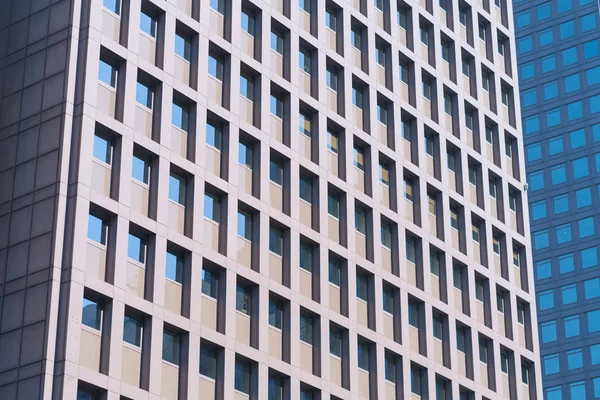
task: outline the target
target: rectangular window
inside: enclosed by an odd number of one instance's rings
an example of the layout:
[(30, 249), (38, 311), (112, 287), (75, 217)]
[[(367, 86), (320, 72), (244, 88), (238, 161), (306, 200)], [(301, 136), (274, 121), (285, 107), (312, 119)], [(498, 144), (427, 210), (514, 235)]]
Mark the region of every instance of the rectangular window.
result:
[(169, 181), (169, 199), (185, 207), (186, 186), (185, 179), (173, 173), (171, 173)]
[(217, 273), (213, 272), (203, 269), (202, 272), (202, 293), (216, 300), (218, 295), (218, 290), (219, 278)]
[(139, 157), (134, 154), (132, 160), (132, 178), (139, 182), (144, 183), (142, 184), (149, 185), (150, 167), (150, 163), (144, 159)]
[(251, 369), (249, 364), (245, 362), (240, 360), (236, 360), (235, 366), (234, 387), (237, 391), (250, 395), (250, 383)]
[(176, 32), (175, 37), (175, 54), (180, 57), (189, 62), (191, 62), (191, 40), (188, 38)]
[(337, 286), (341, 286), (341, 273), (342, 275), (341, 268), (342, 270), (341, 264), (337, 261), (333, 260), (329, 260), (329, 282)]
[(103, 4), (104, 8), (114, 13), (115, 14), (120, 15), (121, 5), (120, 0), (103, 0)]
[(278, 329), (282, 329), (283, 319), (283, 306), (280, 302), (270, 301), (269, 304), (269, 325)]
[(251, 289), (249, 288), (238, 285), (236, 288), (236, 310), (244, 314), (250, 315), (251, 311)]
[(213, 56), (214, 55), (208, 54), (208, 71), (209, 75), (220, 81), (223, 81), (224, 73), (224, 64), (222, 60)]
[(254, 36), (255, 28), (255, 19), (253, 13), (248, 10), (249, 9), (242, 8), (241, 15), (241, 26), (242, 30), (252, 36)]
[(328, 214), (333, 217), (338, 218), (340, 217), (340, 200), (334, 195), (329, 193), (328, 198)]
[(331, 331), (330, 329), (330, 353), (335, 356), (341, 358), (342, 356), (342, 338), (341, 333), (337, 331), (332, 329)]
[(140, 15), (140, 30), (155, 39), (156, 39), (157, 25), (157, 21), (155, 17), (148, 14), (141, 10)]
[(111, 87), (115, 90), (117, 87), (117, 81), (118, 67), (111, 62), (107, 60), (100, 58), (99, 63), (99, 73), (98, 77), (100, 81)]
[(137, 82), (136, 93), (136, 101), (143, 106), (151, 110), (152, 110), (153, 106), (153, 101), (154, 93), (152, 87), (141, 82)]
[(312, 178), (302, 175), (300, 176), (299, 189), (299, 195), (301, 199), (309, 203), (310, 204), (312, 204), (312, 195), (313, 197), (312, 190)]
[(88, 219), (88, 239), (89, 239), (99, 244), (106, 246), (107, 242), (108, 225), (106, 220), (91, 214), (89, 214)]
[(172, 104), (172, 125), (188, 133), (189, 117), (189, 108), (188, 104), (176, 102), (174, 101)]
[(358, 368), (359, 368), (365, 371), (369, 371), (369, 346), (365, 343), (358, 342)]
[(146, 240), (134, 234), (129, 233), (128, 242), (128, 258), (129, 258), (139, 263), (144, 264), (146, 255)]
[(102, 325), (102, 317), (103, 309), (102, 305), (92, 300), (88, 299), (84, 297), (82, 305), (82, 315), (81, 320), (82, 324), (98, 331), (101, 331)]
[(410, 302), (408, 308), (408, 313), (409, 325), (415, 328), (419, 329), (419, 314), (418, 305), (412, 302)]
[(240, 76), (240, 95), (244, 97), (249, 101), (253, 101), (254, 97), (254, 83), (252, 79), (248, 77), (241, 75)]
[(310, 316), (301, 313), (300, 318), (300, 340), (305, 343), (312, 345), (313, 343), (313, 318)]
[(142, 322), (135, 318), (125, 315), (124, 318), (123, 337), (123, 341), (132, 345), (136, 347), (141, 347), (142, 341)]
[(312, 274), (313, 254), (313, 248), (311, 245), (304, 243), (300, 243), (300, 255), (299, 266), (304, 270)]
[(273, 50), (281, 56), (283, 56), (284, 41), (283, 36), (281, 33), (272, 30), (271, 35), (271, 49)]
[(366, 211), (356, 206), (355, 211), (355, 227), (356, 231), (364, 235), (366, 235)]
[(163, 336), (162, 359), (174, 365), (179, 366), (180, 358), (180, 335), (176, 333), (165, 330), (164, 329)]
[(200, 361), (199, 372), (203, 375), (214, 380), (218, 379), (217, 378), (217, 351), (214, 349), (207, 346), (201, 346), (200, 351)]
[(171, 251), (167, 251), (166, 260), (166, 278), (179, 283), (183, 283), (183, 268), (184, 262), (183, 257)]
[(240, 142), (238, 146), (238, 162), (242, 165), (251, 170), (253, 169), (253, 145)]
[(238, 232), (237, 230), (238, 236), (246, 239), (250, 241), (252, 240), (252, 219), (251, 215), (244, 212), (238, 211)]
[(364, 302), (368, 302), (368, 278), (366, 275), (362, 274), (357, 274), (356, 279), (356, 294), (357, 298), (366, 301)]

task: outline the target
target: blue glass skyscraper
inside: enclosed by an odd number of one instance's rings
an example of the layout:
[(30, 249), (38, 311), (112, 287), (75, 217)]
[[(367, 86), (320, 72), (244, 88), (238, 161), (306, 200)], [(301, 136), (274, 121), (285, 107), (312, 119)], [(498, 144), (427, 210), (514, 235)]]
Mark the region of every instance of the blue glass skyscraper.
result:
[(538, 305), (538, 316), (543, 374), (544, 395), (547, 400), (600, 398), (600, 265), (598, 259), (600, 240), (600, 24), (597, 0), (513, 0), (526, 162), (528, 178), (533, 257)]

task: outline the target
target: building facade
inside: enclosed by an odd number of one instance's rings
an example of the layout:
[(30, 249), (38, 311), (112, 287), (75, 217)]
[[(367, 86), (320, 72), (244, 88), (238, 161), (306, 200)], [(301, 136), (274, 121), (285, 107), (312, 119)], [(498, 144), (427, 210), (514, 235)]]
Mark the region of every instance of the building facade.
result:
[(542, 399), (535, 296), (512, 12), (511, 2), (465, 1), (170, 0), (2, 0), (0, 8), (0, 398), (113, 399), (466, 399)]
[(514, 1), (516, 34), (525, 150), (529, 185), (529, 196), (534, 265), (535, 271), (544, 388), (547, 399), (561, 399), (600, 398), (600, 282), (597, 249), (600, 239), (598, 228), (598, 207), (600, 188), (597, 180), (600, 169), (600, 66), (599, 46), (600, 33), (597, 2), (582, 0), (555, 0), (550, 2), (536, 1)]

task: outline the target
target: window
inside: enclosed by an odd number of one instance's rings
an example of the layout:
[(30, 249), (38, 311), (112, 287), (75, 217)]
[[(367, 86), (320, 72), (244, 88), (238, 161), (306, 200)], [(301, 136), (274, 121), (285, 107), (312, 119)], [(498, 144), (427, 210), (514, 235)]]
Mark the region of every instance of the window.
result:
[(595, 278), (584, 281), (584, 285), (585, 299), (588, 300), (593, 298), (600, 297), (600, 278)]
[(339, 135), (335, 132), (328, 130), (327, 135), (327, 146), (328, 150), (332, 151), (333, 153), (338, 154), (339, 148)]
[(384, 286), (383, 291), (383, 310), (388, 313), (393, 314), (394, 312), (394, 292), (391, 288), (387, 287)]
[(411, 237), (410, 237), (406, 239), (406, 260), (414, 264), (416, 263), (416, 246), (415, 239)]
[(251, 170), (253, 169), (253, 145), (241, 142), (239, 142), (238, 149), (238, 162), (243, 166)]
[(311, 55), (309, 51), (305, 49), (300, 49), (299, 52), (299, 66), (300, 70), (301, 70), (308, 74), (311, 74), (312, 67), (311, 64)]
[(137, 181), (147, 185), (149, 184), (150, 166), (149, 162), (140, 157), (139, 157), (134, 154), (132, 161), (132, 177)]
[(555, 374), (560, 372), (559, 355), (557, 354), (553, 354), (551, 355), (543, 356), (544, 372), (547, 375)]
[(200, 365), (199, 370), (201, 374), (214, 380), (217, 378), (217, 351), (212, 348), (207, 346), (201, 345), (200, 352)]
[(108, 227), (107, 222), (103, 219), (94, 215), (89, 214), (88, 219), (88, 239), (105, 246), (107, 243), (107, 233)]
[(334, 260), (330, 260), (329, 263), (329, 269), (328, 267), (329, 275), (328, 273), (329, 278), (329, 282), (337, 286), (341, 286), (341, 274), (342, 274), (341, 270), (342, 268), (340, 262)]
[(587, 313), (588, 325), (588, 329), (590, 333), (596, 332), (600, 331), (600, 310), (595, 310)]
[(300, 176), (299, 185), (299, 195), (301, 199), (309, 203), (312, 203), (312, 178), (302, 175)]
[(214, 10), (222, 14), (226, 13), (225, 12), (225, 0), (210, 0), (210, 7)]
[(310, 0), (298, 0), (299, 6), (300, 9), (310, 14)]
[(270, 175), (270, 180), (274, 183), (278, 184), (279, 185), (283, 185), (283, 165), (276, 160), (271, 159), (270, 162), (270, 167), (269, 171)]
[(148, 14), (141, 10), (140, 17), (140, 30), (153, 38), (156, 38), (157, 26), (157, 22), (156, 18)]
[(501, 370), (503, 373), (508, 374), (509, 370), (509, 358), (508, 354), (504, 351), (501, 351), (500, 356)]
[(385, 379), (388, 381), (395, 383), (396, 381), (396, 360), (392, 357), (386, 354), (385, 359)]
[(443, 339), (443, 323), (440, 317), (434, 314), (432, 318), (433, 334), (434, 338), (441, 340)]
[(356, 231), (364, 235), (366, 235), (366, 212), (365, 210), (360, 208), (361, 207), (355, 207), (355, 227)]
[(217, 300), (218, 288), (218, 283), (219, 279), (217, 273), (213, 272), (203, 269), (202, 272), (202, 293)]
[(546, 202), (544, 201), (539, 201), (541, 202), (532, 203), (531, 206), (531, 217), (533, 221), (545, 218), (547, 216), (546, 207)]
[(335, 32), (337, 31), (337, 17), (335, 13), (335, 11), (330, 8), (326, 8), (326, 26), (330, 29)]
[(271, 35), (271, 49), (273, 50), (281, 56), (283, 56), (284, 42), (283, 35), (280, 33), (272, 30)]
[(253, 13), (246, 9), (242, 8), (241, 13), (241, 29), (250, 35), (254, 36), (255, 28), (255, 19)]
[[(570, 93), (576, 91), (580, 89), (580, 84), (579, 73), (577, 73), (572, 75), (565, 77), (564, 81), (565, 85), (565, 89), (566, 93)], [(588, 85), (590, 85), (589, 80), (588, 78)]]
[(581, 399), (586, 398), (586, 395), (585, 382), (582, 381), (569, 384), (570, 393), (571, 399)]
[(341, 333), (331, 328), (330, 333), (330, 353), (335, 356), (341, 358), (342, 356), (342, 338)]
[(552, 98), (558, 97), (558, 81), (554, 81), (544, 85), (544, 99), (547, 100), (554, 99)]
[[(591, 359), (592, 365), (596, 365), (600, 364), (600, 344), (590, 345), (590, 349)], [(594, 385), (596, 388), (596, 382), (595, 380)], [(600, 382), (599, 381), (598, 386), (600, 386)], [(596, 397), (600, 397), (600, 396), (596, 395)], [(596, 378), (596, 379), (600, 379), (600, 378)]]
[(560, 110), (558, 108), (556, 109), (550, 110), (546, 112), (546, 123), (548, 127), (552, 127), (560, 124), (560, 118), (561, 118), (560, 114)]
[(387, 186), (389, 186), (390, 180), (390, 168), (388, 165), (380, 164), (379, 167), (379, 179), (381, 183)]
[[(583, 349), (580, 348), (568, 351), (567, 352), (567, 359), (568, 369), (571, 370), (578, 369), (583, 367), (583, 357), (582, 350)], [(572, 397), (574, 399), (578, 397)]]
[(557, 243), (559, 244), (563, 244), (567, 242), (571, 241), (571, 228), (570, 224), (566, 224), (558, 226), (557, 225), (556, 231)]
[(581, 251), (582, 266), (584, 269), (587, 268), (594, 267), (598, 265), (597, 254), (596, 247), (592, 247), (582, 250)]
[(222, 60), (215, 57), (209, 54), (208, 59), (208, 71), (209, 75), (220, 81), (224, 80), (223, 79), (224, 64)]
[(480, 337), (479, 342), (479, 356), (480, 362), (487, 364), (488, 360), (488, 350), (487, 343), (483, 340)]
[(308, 344), (313, 345), (313, 318), (310, 316), (301, 313), (300, 318), (300, 340)]
[(362, 274), (357, 274), (356, 281), (356, 297), (366, 302), (368, 302), (368, 278), (366, 275)]
[(100, 58), (99, 63), (99, 80), (112, 88), (116, 89), (117, 85), (117, 79), (118, 67), (106, 60)]
[(254, 93), (254, 82), (248, 77), (241, 75), (240, 76), (240, 95), (244, 97), (250, 101), (253, 101)]
[(574, 33), (575, 27), (574, 22), (575, 21), (571, 20), (566, 22), (559, 25), (560, 33), (560, 38), (562, 39), (566, 39), (571, 37), (575, 35), (575, 31)]
[(560, 214), (568, 211), (569, 209), (568, 199), (568, 195), (563, 195), (557, 196), (553, 199), (554, 203), (554, 213), (556, 214)]
[(338, 77), (336, 72), (331, 70), (328, 67), (326, 70), (326, 81), (327, 87), (334, 91), (335, 92), (337, 92), (338, 88)]
[(183, 257), (171, 251), (167, 251), (166, 260), (166, 278), (179, 283), (183, 283), (183, 268), (184, 262)]
[(578, 223), (579, 235), (580, 239), (586, 238), (595, 235), (595, 231), (594, 222), (593, 216), (591, 217), (586, 218), (579, 220), (578, 219)]
[(562, 400), (562, 393), (561, 386), (557, 386), (546, 389), (546, 400)]
[(551, 176), (552, 184), (554, 185), (561, 184), (566, 182), (566, 173), (565, 164), (560, 164), (562, 165), (558, 165), (551, 168)]
[(240, 360), (236, 360), (235, 367), (234, 388), (238, 391), (250, 395), (250, 382), (251, 370), (250, 365), (246, 362)]
[(270, 373), (268, 383), (268, 400), (283, 400), (284, 396), (284, 388), (283, 379), (281, 375), (274, 373)]
[(361, 48), (361, 32), (356, 28), (354, 26), (351, 30), (351, 45), (360, 50)]
[(204, 198), (204, 216), (209, 219), (217, 223), (221, 222), (220, 221), (220, 199), (212, 194), (205, 193)]
[(144, 84), (138, 81), (136, 89), (136, 101), (140, 104), (149, 109), (152, 110), (153, 106), (153, 94), (154, 96), (153, 89), (149, 86)]
[(92, 300), (88, 299), (84, 297), (82, 305), (82, 315), (81, 320), (82, 324), (98, 331), (101, 331), (102, 325), (102, 311), (103, 313), (102, 305)]
[(241, 237), (251, 241), (252, 239), (252, 219), (251, 215), (244, 212), (238, 211), (238, 229), (237, 234)]
[(186, 104), (173, 101), (172, 106), (172, 125), (188, 133), (189, 113), (189, 106)]
[(186, 186), (185, 179), (173, 173), (171, 173), (169, 181), (169, 199), (175, 202), (180, 205), (185, 206)]
[(553, 42), (553, 33), (551, 28), (550, 28), (539, 33), (539, 43), (540, 47), (541, 47), (552, 44)]
[(312, 274), (313, 252), (313, 248), (310, 244), (302, 243), (300, 245), (300, 255), (299, 266), (304, 270)]
[(540, 231), (533, 233), (534, 245), (534, 247), (537, 251), (538, 249), (547, 248), (549, 245), (549, 239), (548, 230), (542, 230), (544, 231)]
[(392, 247), (392, 227), (386, 224), (382, 223), (381, 228), (381, 238), (382, 246), (386, 247), (387, 249), (391, 249)]
[(432, 157), (434, 157), (434, 140), (432, 136), (427, 135), (424, 137), (425, 143), (425, 150), (426, 154)]
[(429, 82), (423, 81), (422, 84), (422, 95), (429, 101), (431, 101), (432, 91), (431, 83)]
[(596, 27), (596, 17), (595, 13), (591, 13), (581, 17), (581, 29), (583, 33), (594, 30)]
[(543, 261), (538, 261), (535, 265), (535, 267), (538, 279), (543, 279), (548, 278), (552, 276), (552, 271), (551, 262), (548, 260), (541, 260)]
[(189, 62), (191, 62), (191, 40), (188, 38), (176, 32), (175, 37), (175, 54), (180, 57)]
[(565, 336), (567, 338), (575, 337), (580, 335), (579, 315), (576, 315), (564, 318), (564, 322)]
[(271, 227), (269, 230), (269, 251), (270, 251), (280, 256), (284, 255), (283, 254), (283, 233), (278, 229)]
[(450, 207), (450, 217), (451, 227), (454, 229), (458, 230), (459, 228), (458, 214), (458, 210), (454, 207)]
[(528, 62), (530, 63), (523, 64), (521, 65), (520, 70), (520, 76), (521, 80), (525, 80), (533, 78), (535, 75), (535, 66), (533, 62)]
[(352, 89), (352, 101), (353, 105), (360, 109), (362, 109), (363, 105), (363, 94), (361, 88), (360, 88), (353, 86)]
[(243, 286), (237, 285), (236, 292), (236, 310), (246, 315), (250, 315), (251, 311), (251, 289)]
[(520, 54), (523, 54), (528, 52), (532, 50), (533, 46), (533, 43), (531, 35), (518, 39), (518, 50)]
[(573, 169), (573, 173), (574, 179), (578, 179), (583, 177), (588, 176), (589, 172), (588, 167), (588, 161), (587, 157), (581, 157), (583, 158), (579, 158), (572, 161)]
[(527, 158), (528, 162), (531, 162), (536, 161), (542, 158), (542, 154), (541, 143), (537, 142), (538, 143), (534, 143), (527, 146)]
[(283, 319), (283, 306), (280, 302), (272, 301), (272, 299), (269, 303), (269, 325), (278, 329), (282, 329)]
[(568, 11), (572, 9), (572, 0), (558, 0), (558, 12), (561, 13)]
[(522, 12), (515, 15), (516, 23), (517, 28), (520, 28), (530, 24), (531, 20), (530, 18), (530, 14), (529, 10)]
[(411, 392), (420, 397), (422, 393), (421, 372), (420, 368), (411, 367)]
[(133, 260), (139, 263), (145, 263), (146, 249), (146, 241), (142, 238), (133, 234), (129, 233), (128, 242), (128, 257)]
[(549, 2), (541, 4), (537, 8), (537, 17), (538, 21), (541, 21), (545, 19), (550, 18), (551, 14), (550, 2)]
[(567, 254), (563, 255), (558, 258), (559, 264), (559, 273), (562, 274), (568, 273), (574, 271), (574, 261), (573, 254)]
[(338, 218), (340, 217), (340, 201), (338, 197), (333, 194), (330, 193), (328, 196), (328, 214), (333, 217)]
[(542, 343), (548, 343), (557, 340), (557, 336), (556, 321), (550, 321), (541, 324), (541, 335)]
[(582, 102), (580, 101), (576, 101), (578, 102), (571, 103), (567, 105), (568, 119), (571, 120), (577, 119), (582, 117), (583, 115)]
[(563, 66), (568, 66), (576, 63), (577, 61), (577, 51), (576, 47), (572, 47), (566, 49), (562, 51)]
[(563, 286), (560, 288), (561, 292), (562, 302), (563, 305), (573, 304), (573, 303), (577, 302), (577, 291), (576, 284), (570, 284), (572, 285), (567, 285)]
[(539, 292), (538, 296), (539, 300), (538, 304), (540, 311), (548, 310), (549, 309), (554, 308), (554, 294), (552, 290), (549, 290), (545, 291)]
[(382, 124), (387, 126), (387, 105), (377, 104), (377, 120)]
[(163, 335), (163, 339), (162, 356), (163, 360), (168, 362), (172, 364), (179, 365), (180, 355), (180, 335), (176, 333), (164, 330)]
[(93, 157), (98, 160), (110, 166), (112, 162), (112, 151), (113, 147), (111, 142), (107, 139), (98, 135), (94, 135), (93, 152)]
[(142, 339), (142, 322), (135, 318), (124, 315), (123, 341), (137, 347), (141, 347)]
[(367, 344), (359, 341), (358, 344), (358, 367), (363, 370), (368, 371), (369, 371), (369, 348)]
[(104, 8), (114, 13), (115, 14), (120, 15), (120, 6), (121, 8), (120, 0), (103, 0), (103, 4)]

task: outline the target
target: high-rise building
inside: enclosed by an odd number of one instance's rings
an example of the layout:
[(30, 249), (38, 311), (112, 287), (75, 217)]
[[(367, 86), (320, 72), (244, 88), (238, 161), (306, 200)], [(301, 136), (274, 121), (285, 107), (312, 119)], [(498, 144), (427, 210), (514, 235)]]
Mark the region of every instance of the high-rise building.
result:
[(535, 272), (544, 391), (547, 400), (600, 398), (600, 267), (598, 263), (600, 186), (598, 178), (600, 170), (600, 20), (598, 16), (598, 2), (594, 0), (514, 1), (516, 40), (521, 96), (521, 108), (528, 181), (534, 268)]
[(2, 0), (0, 12), (0, 398), (111, 399), (372, 399), (542, 399), (537, 324), (516, 64), (510, 2), (358, 0), (255, 0)]

